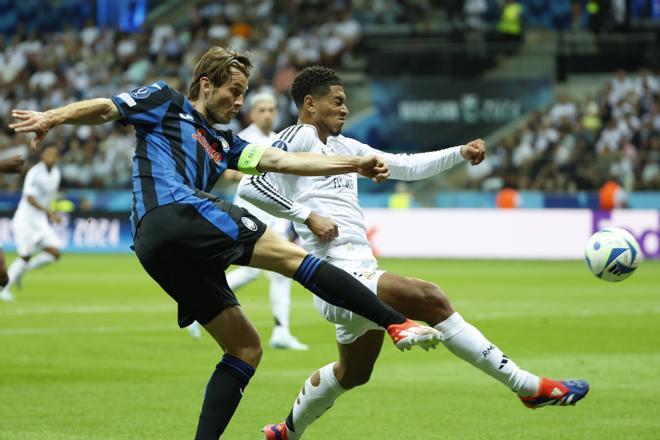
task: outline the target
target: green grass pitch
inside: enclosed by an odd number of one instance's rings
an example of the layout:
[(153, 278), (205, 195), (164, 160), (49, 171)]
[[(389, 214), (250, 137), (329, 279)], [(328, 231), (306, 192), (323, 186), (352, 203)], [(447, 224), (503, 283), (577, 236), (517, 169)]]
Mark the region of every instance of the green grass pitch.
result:
[[(387, 340), (370, 384), (343, 395), (333, 409), (308, 430), (305, 438), (316, 440), (333, 439), (655, 439), (660, 438), (659, 396), (660, 384), (660, 262), (644, 261), (634, 276), (622, 283), (607, 284), (591, 276), (583, 262), (400, 260), (383, 260), (381, 264), (387, 270), (436, 282), (447, 292), (457, 309), (521, 366), (548, 377), (573, 377), (589, 379), (593, 390), (577, 407), (530, 410), (522, 406), (510, 391), (441, 348), (433, 352), (398, 352)], [(65, 255), (60, 264), (27, 274), (15, 304), (0, 303), (0, 440), (93, 440), (192, 439), (206, 381), (221, 353), (208, 335), (196, 342), (175, 325), (175, 305), (142, 270), (134, 255)], [(297, 286), (293, 293), (292, 327), (295, 335), (313, 348), (308, 352), (286, 352), (266, 348), (263, 359), (224, 438), (254, 440), (265, 423), (282, 421), (304, 379), (315, 369), (336, 359), (333, 326), (316, 314), (309, 295)], [(264, 278), (237, 294), (266, 342), (272, 326)]]

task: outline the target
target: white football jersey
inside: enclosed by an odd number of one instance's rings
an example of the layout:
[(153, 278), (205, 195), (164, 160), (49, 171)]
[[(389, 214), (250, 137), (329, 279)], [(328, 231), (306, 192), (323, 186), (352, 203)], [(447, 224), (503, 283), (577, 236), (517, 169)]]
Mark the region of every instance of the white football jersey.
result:
[[(253, 123), (237, 134), (239, 137), (252, 144), (267, 146), (271, 146), (272, 142), (276, 139), (276, 134), (273, 130), (268, 134), (264, 134), (263, 131), (255, 124)], [(272, 227), (277, 218), (255, 206), (242, 198), (236, 193), (233, 203), (238, 206), (245, 208), (267, 225)], [(243, 177), (244, 180), (247, 177)]]
[[(310, 208), (318, 214), (331, 218), (338, 226), (339, 234), (336, 239), (328, 243), (321, 243), (304, 224), (295, 223), (294, 227), (301, 239), (304, 248), (319, 257), (332, 256), (340, 258), (345, 245), (350, 244), (354, 246), (369, 246), (363, 214), (358, 202), (356, 173), (331, 176), (315, 176), (305, 177), (276, 173), (268, 173), (266, 178), (287, 197)], [(280, 140), (286, 144), (286, 151), (293, 153), (300, 152), (307, 152), (328, 155), (340, 155), (363, 156), (365, 153), (358, 142), (342, 136), (328, 139), (327, 145), (320, 141), (315, 127), (308, 125), (297, 125), (284, 130), (279, 136)]]
[(33, 196), (41, 206), (49, 207), (51, 201), (55, 199), (60, 185), (61, 175), (59, 168), (54, 166), (49, 170), (44, 162), (39, 162), (28, 171), (25, 178), (22, 195), (14, 216), (14, 222), (32, 222), (47, 219), (47, 213), (38, 209), (28, 202), (28, 196)]
[(276, 137), (276, 133), (272, 131), (266, 135), (257, 125), (253, 123), (237, 134), (239, 137), (249, 142), (250, 143), (259, 145), (270, 146)]
[[(239, 184), (239, 194), (271, 213), (293, 219), (291, 204), (300, 204), (323, 216), (331, 218), (338, 226), (339, 236), (329, 243), (322, 243), (304, 224), (297, 221), (294, 225), (305, 249), (319, 257), (356, 258), (356, 253), (366, 252), (365, 259), (371, 254), (363, 212), (359, 204), (357, 186), (358, 173), (354, 173), (331, 176), (299, 176), (277, 173), (268, 173), (261, 176), (251, 176)], [(325, 144), (319, 139), (315, 126), (300, 124), (288, 128), (279, 133), (273, 145), (291, 153), (306, 152), (327, 155), (367, 156), (376, 155), (384, 159), (388, 165), (393, 180), (415, 180), (430, 177), (463, 161), (459, 147), (417, 154), (393, 154), (380, 151), (358, 141), (341, 135), (328, 137)]]

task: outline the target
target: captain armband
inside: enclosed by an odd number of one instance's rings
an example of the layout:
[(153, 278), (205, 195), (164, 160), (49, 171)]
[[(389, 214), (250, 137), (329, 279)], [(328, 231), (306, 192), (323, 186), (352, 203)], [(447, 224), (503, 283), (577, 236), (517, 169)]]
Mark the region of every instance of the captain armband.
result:
[(239, 171), (245, 174), (254, 175), (260, 174), (260, 172), (256, 169), (264, 153), (268, 147), (254, 144), (248, 144), (243, 150), (239, 158), (237, 167)]

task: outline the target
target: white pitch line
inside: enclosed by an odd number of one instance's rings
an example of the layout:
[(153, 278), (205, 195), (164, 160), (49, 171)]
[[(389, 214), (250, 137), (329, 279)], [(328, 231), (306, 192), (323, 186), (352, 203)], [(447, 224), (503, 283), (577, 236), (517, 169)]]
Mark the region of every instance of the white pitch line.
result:
[[(51, 327), (30, 327), (6, 329), (0, 329), (0, 336), (44, 335), (73, 334), (89, 333), (106, 334), (131, 333), (140, 333), (173, 332), (185, 330), (186, 329), (180, 329), (174, 324), (169, 325), (153, 325), (140, 327), (136, 326), (124, 327), (126, 326), (107, 326), (85, 327), (59, 327), (55, 328)], [(253, 321), (253, 325), (264, 326), (271, 324), (271, 320), (260, 320), (258, 321)]]
[(130, 327), (113, 327), (109, 326), (91, 327), (72, 328), (68, 327), (54, 328), (24, 328), (0, 329), (0, 336), (35, 335), (51, 335), (60, 334), (83, 333), (131, 333), (154, 332), (160, 332), (170, 330), (176, 330), (175, 325), (162, 325), (160, 326)]
[(2, 306), (0, 303), (0, 316), (44, 315), (59, 314), (102, 314), (125, 313), (148, 313), (172, 311), (175, 307), (174, 305), (95, 305), (71, 306), (33, 307), (21, 307), (13, 309), (2, 310)]
[[(0, 316), (48, 315), (67, 314), (111, 314), (118, 313), (122, 314), (127, 313), (159, 313), (176, 311), (176, 304), (152, 304), (130, 305), (92, 305), (70, 306), (49, 306), (23, 307), (13, 308), (12, 305), (4, 305), (0, 301)], [(266, 303), (263, 304), (249, 304), (246, 309), (251, 310), (270, 308), (270, 304)]]
[(660, 314), (660, 307), (655, 308), (632, 310), (600, 310), (586, 309), (570, 311), (558, 310), (531, 310), (527, 311), (523, 310), (511, 311), (491, 312), (479, 313), (481, 312), (467, 313), (461, 313), (467, 319), (480, 319), (478, 320), (521, 318), (550, 318), (559, 316), (564, 317), (568, 316), (573, 317), (586, 317), (609, 316), (639, 316)]

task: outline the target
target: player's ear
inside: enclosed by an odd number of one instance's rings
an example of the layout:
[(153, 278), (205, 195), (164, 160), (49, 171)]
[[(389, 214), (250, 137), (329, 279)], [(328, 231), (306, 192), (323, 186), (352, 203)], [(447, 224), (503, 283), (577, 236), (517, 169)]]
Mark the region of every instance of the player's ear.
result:
[(309, 95), (304, 96), (303, 104), (303, 108), (309, 112), (310, 114), (314, 114), (316, 111), (316, 101), (313, 96)]
[(208, 77), (204, 76), (202, 76), (199, 81), (200, 81), (200, 88), (202, 95), (203, 93), (205, 97), (208, 97), (208, 94), (211, 92), (212, 86), (211, 82)]

